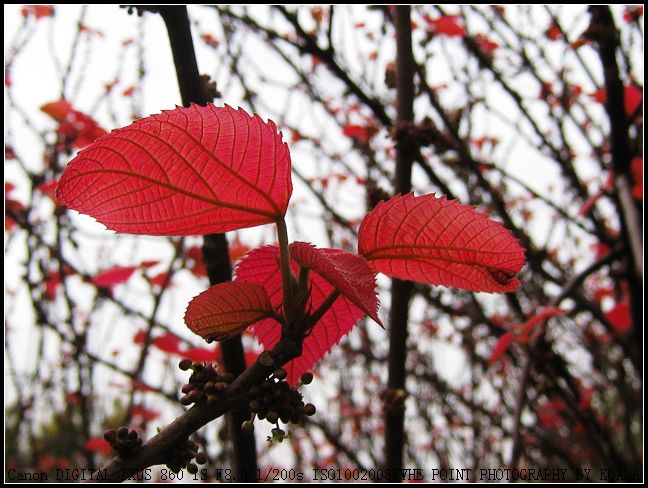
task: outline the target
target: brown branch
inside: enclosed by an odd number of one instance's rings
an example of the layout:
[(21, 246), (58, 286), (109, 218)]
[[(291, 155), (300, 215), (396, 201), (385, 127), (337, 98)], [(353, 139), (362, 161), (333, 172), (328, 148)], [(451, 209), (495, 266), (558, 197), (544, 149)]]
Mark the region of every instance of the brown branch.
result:
[(629, 247), (630, 266), (626, 276), (629, 286), (633, 320), (633, 328), (636, 338), (635, 344), (637, 348), (635, 355), (641, 363), (644, 325), (642, 320), (643, 304), (643, 227), (641, 217), (631, 193), (630, 184), (631, 179), (630, 158), (629, 122), (625, 112), (625, 91), (617, 62), (617, 53), (620, 49), (618, 32), (608, 6), (593, 6), (589, 9), (592, 17), (590, 25), (583, 35), (598, 43), (599, 57), (602, 65), (607, 96), (605, 106), (610, 123), (610, 136), (612, 163), (616, 192), (618, 196), (618, 213), (621, 219), (623, 236)]
[[(391, 305), (389, 317), (390, 335), (388, 366), (389, 373), (387, 386), (389, 391), (396, 392), (405, 390), (406, 373), (405, 369), (407, 350), (409, 303), (413, 288), (413, 283), (396, 279), (392, 279)], [(396, 6), (393, 10), (397, 50), (396, 62), (397, 110), (397, 124), (413, 122), (414, 78), (414, 60), (412, 51), (410, 6)], [(387, 406), (385, 414), (385, 469), (401, 470), (403, 464), (403, 449), (405, 444), (404, 409), (400, 401), (393, 405)], [(411, 190), (411, 175), (413, 159), (413, 152), (406, 137), (396, 143), (396, 157), (395, 194), (405, 194)]]
[(275, 370), (301, 354), (302, 337), (283, 336), (269, 354), (274, 360), (270, 365), (259, 359), (235, 380), (224, 393), (220, 402), (215, 405), (209, 405), (204, 401), (195, 405), (149, 440), (131, 457), (127, 459), (115, 458), (107, 465), (93, 475), (92, 481), (109, 482), (120, 482), (126, 480), (134, 474), (150, 466), (167, 463), (169, 454), (190, 435), (208, 423), (228, 412), (245, 407), (247, 403), (247, 393), (251, 386), (259, 384)]
[[(512, 442), (512, 449), (511, 460), (509, 466), (512, 470), (517, 468), (521, 452), (521, 418), (526, 399), (526, 390), (533, 364), (534, 352), (544, 334), (545, 328), (541, 325), (540, 334), (527, 350), (523, 362), (522, 371), (516, 396)], [(557, 296), (551, 300), (548, 306), (559, 306), (562, 301), (570, 296), (583, 282), (586, 278), (601, 268), (611, 263), (619, 257), (620, 251), (617, 250), (610, 253), (593, 263), (569, 281)]]

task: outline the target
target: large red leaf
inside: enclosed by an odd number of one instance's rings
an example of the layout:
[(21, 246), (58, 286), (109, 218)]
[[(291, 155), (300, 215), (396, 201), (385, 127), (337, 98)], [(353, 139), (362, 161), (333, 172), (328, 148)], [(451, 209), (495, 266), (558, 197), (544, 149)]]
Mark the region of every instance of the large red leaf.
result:
[[(301, 375), (315, 366), (341, 338), (351, 331), (354, 326), (366, 313), (345, 296), (341, 294), (303, 342), (303, 351), (301, 356), (287, 363), (284, 367), (288, 373), (288, 381), (294, 385)], [(267, 246), (253, 250), (241, 260), (236, 269), (236, 282), (246, 282), (259, 283), (266, 291), (274, 308), (279, 307), (283, 298), (280, 267), (279, 266), (279, 250), (277, 246)], [(313, 269), (309, 275), (309, 285), (311, 289), (311, 296), (306, 310), (315, 311), (336, 288)], [(281, 339), (281, 327), (276, 321), (266, 319), (253, 326), (253, 333), (266, 350), (270, 349)], [(293, 272), (298, 275), (300, 265), (293, 259), (291, 265)]]
[(359, 230), (359, 252), (375, 270), (397, 278), (484, 292), (511, 292), (519, 286), (519, 281), (512, 276), (519, 271), (524, 263), (524, 250), (506, 228), (470, 207), (432, 194), (417, 197), (410, 193), (378, 204), (373, 211), (365, 216)]
[(162, 235), (184, 235), (223, 232), (270, 223), (284, 215), (292, 192), (289, 151), (274, 123), (264, 123), (258, 115), (250, 116), (244, 110), (208, 105), (204, 107), (193, 105), (188, 108), (178, 108), (135, 121), (129, 126), (115, 130), (78, 154), (65, 170), (57, 188), (57, 199), (64, 205), (90, 215), (111, 229), (124, 233)]
[(338, 290), (343, 295), (375, 321), (382, 326), (377, 313), (379, 304), (375, 290), (375, 273), (361, 256), (338, 249), (318, 249), (310, 244), (303, 242), (296, 242), (289, 245), (290, 255), (301, 267), (310, 269), (318, 273)]
[[(214, 340), (219, 341), (227, 339), (239, 333), (252, 324), (271, 315), (273, 311), (270, 301), (263, 287), (255, 283), (233, 282), (227, 282), (212, 286), (196, 297), (190, 302), (185, 315), (185, 323), (195, 333), (210, 341)], [(276, 323), (273, 318), (268, 320)]]

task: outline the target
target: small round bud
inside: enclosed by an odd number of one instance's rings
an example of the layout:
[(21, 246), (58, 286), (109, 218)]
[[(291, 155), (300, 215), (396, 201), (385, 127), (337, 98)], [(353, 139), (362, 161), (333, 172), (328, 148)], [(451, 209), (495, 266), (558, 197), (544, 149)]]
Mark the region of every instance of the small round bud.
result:
[(200, 400), (203, 396), (203, 394), (201, 391), (197, 390), (193, 390), (187, 394), (187, 397), (191, 400), (189, 401), (193, 402)]
[(128, 433), (128, 439), (133, 440), (137, 439), (139, 437), (137, 432), (134, 430), (133, 430)]
[(252, 421), (251, 420), (247, 420), (242, 423), (241, 428), (242, 431), (247, 432), (249, 433), (254, 431), (254, 425)]
[(314, 415), (316, 412), (316, 408), (312, 403), (308, 403), (303, 407), (303, 411), (305, 415), (310, 416)]
[(306, 385), (310, 384), (313, 380), (313, 375), (311, 372), (307, 372), (303, 374), (302, 375), (300, 379), (300, 380), (302, 384)]
[(221, 375), (222, 382), (229, 383), (233, 382), (236, 377), (232, 373), (226, 372)]
[(203, 465), (207, 463), (207, 457), (205, 453), (203, 452), (199, 452), (195, 457), (196, 462), (201, 465)]
[(123, 426), (119, 428), (117, 432), (117, 437), (120, 439), (125, 439), (128, 435), (129, 431), (127, 427)]
[(189, 393), (195, 387), (191, 384), (187, 383), (182, 386), (181, 391), (183, 393)]
[(266, 417), (268, 421), (269, 422), (273, 424), (277, 423), (279, 419), (279, 416), (277, 412), (275, 411), (269, 411)]
[(115, 443), (117, 439), (117, 433), (115, 429), (110, 429), (104, 432), (104, 439), (111, 444)]
[(194, 463), (190, 463), (187, 467), (187, 472), (193, 475), (197, 473), (198, 471), (198, 466)]
[(185, 358), (186, 359), (182, 359), (179, 363), (179, 368), (184, 371), (186, 371), (191, 368), (193, 362), (189, 359)]

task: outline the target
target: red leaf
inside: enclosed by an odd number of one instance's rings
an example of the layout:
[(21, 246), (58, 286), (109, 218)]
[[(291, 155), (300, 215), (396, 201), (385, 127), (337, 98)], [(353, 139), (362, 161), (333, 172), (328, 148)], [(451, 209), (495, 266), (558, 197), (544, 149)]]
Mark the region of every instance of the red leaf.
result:
[(599, 88), (599, 89), (589, 95), (594, 101), (598, 103), (603, 104), (606, 102), (607, 98), (607, 92), (605, 88)]
[(74, 112), (72, 105), (67, 101), (63, 99), (56, 101), (47, 103), (41, 106), (39, 109), (48, 115), (55, 120), (59, 122), (65, 120), (68, 116)]
[(58, 181), (59, 180), (51, 180), (51, 181), (43, 183), (37, 187), (36, 186), (36, 190), (37, 190), (53, 199), (54, 201), (55, 196), (55, 192)]
[(132, 417), (138, 417), (144, 422), (148, 422), (156, 419), (160, 416), (160, 412), (141, 406), (137, 405), (132, 407), (131, 412)]
[(635, 112), (641, 105), (643, 100), (643, 95), (642, 90), (633, 85), (627, 85), (624, 90), (624, 95), (625, 111), (628, 116), (632, 116)]
[(640, 200), (643, 200), (643, 157), (639, 156), (632, 159), (631, 162), (631, 170), (633, 177), (634, 183), (633, 181), (632, 193), (633, 197)]
[(85, 449), (92, 452), (96, 452), (107, 456), (111, 455), (113, 451), (112, 447), (105, 439), (101, 438), (91, 438), (86, 441), (85, 445)]
[(528, 340), (530, 334), (534, 328), (546, 320), (551, 317), (563, 315), (566, 311), (558, 307), (549, 307), (544, 309), (543, 309), (532, 316), (523, 324), (519, 326), (518, 339), (521, 342)]
[(427, 16), (424, 16), (424, 20), (428, 23), (437, 34), (444, 35), (450, 37), (463, 37), (465, 34), (465, 30), (460, 21), (461, 17), (457, 15), (450, 16), (443, 16), (434, 20)]
[(222, 232), (274, 222), (285, 214), (292, 189), (289, 152), (273, 122), (264, 123), (258, 115), (250, 116), (242, 109), (236, 110), (228, 106), (218, 107), (209, 104), (205, 107), (194, 105), (188, 108), (178, 108), (138, 120), (127, 127), (115, 130), (78, 154), (63, 173), (57, 191), (57, 197), (62, 204), (94, 217), (109, 228), (120, 232), (159, 235), (184, 235)]
[(209, 34), (205, 34), (201, 35), (201, 37), (206, 44), (213, 48), (217, 48), (220, 44), (218, 40), (211, 35)]
[(100, 287), (110, 288), (115, 285), (123, 283), (127, 281), (138, 268), (133, 266), (129, 266), (127, 267), (114, 267), (103, 271), (98, 274), (92, 279), (92, 283)]
[(270, 301), (263, 287), (255, 283), (233, 282), (226, 282), (211, 287), (196, 297), (190, 302), (185, 315), (185, 322), (192, 331), (209, 341), (223, 341), (241, 332), (247, 327), (263, 319), (270, 317), (273, 311)]
[(604, 193), (602, 190), (588, 197), (588, 198), (581, 206), (579, 210), (577, 215), (582, 216), (588, 214), (592, 209), (598, 200)]
[[(345, 336), (366, 313), (341, 294), (303, 342), (303, 354), (284, 366), (288, 374), (288, 381), (294, 385), (301, 375), (315, 366), (341, 338)], [(236, 281), (258, 283), (265, 289), (273, 307), (279, 307), (282, 302), (282, 287), (279, 263), (279, 250), (277, 246), (266, 246), (252, 251), (240, 261), (236, 269)], [(314, 270), (309, 275), (309, 284), (312, 294), (306, 308), (315, 311), (336, 288)], [(271, 349), (280, 340), (281, 328), (274, 320), (266, 319), (256, 324), (252, 331), (266, 350)], [(299, 271), (298, 263), (293, 259), (290, 266), (296, 275)]]
[(640, 18), (643, 14), (644, 8), (642, 4), (638, 6), (629, 6), (625, 8), (623, 15), (623, 19), (628, 23), (639, 22)]
[(133, 339), (133, 343), (138, 345), (144, 343), (146, 335), (146, 331), (138, 331), (134, 337)]
[(494, 51), (500, 47), (499, 44), (491, 40), (484, 34), (477, 34), (474, 38), (480, 50), (488, 55), (494, 54)]
[(229, 245), (229, 255), (231, 262), (235, 262), (248, 252), (249, 252), (250, 248), (239, 240), (240, 239), (236, 238)]
[(22, 16), (26, 18), (32, 15), (38, 20), (45, 17), (54, 16), (54, 7), (50, 5), (25, 5), (21, 10)]
[(630, 330), (632, 326), (632, 318), (629, 305), (627, 301), (625, 301), (615, 305), (610, 311), (605, 314), (607, 319), (617, 332), (624, 333)]
[(377, 132), (377, 127), (370, 125), (366, 126), (356, 125), (346, 125), (343, 129), (343, 134), (348, 137), (353, 138), (365, 144), (367, 144), (370, 140)]
[(289, 247), (291, 257), (303, 268), (308, 268), (318, 273), (341, 293), (377, 323), (383, 326), (377, 314), (379, 305), (375, 290), (375, 274), (362, 257), (356, 254), (337, 249), (318, 249), (310, 244), (302, 242), (294, 242)]
[(393, 277), (476, 291), (493, 292), (511, 292), (519, 286), (519, 282), (514, 276), (524, 265), (524, 251), (517, 241), (503, 225), (478, 212), (472, 207), (433, 194), (416, 197), (411, 193), (404, 196), (397, 196), (385, 202), (379, 203), (363, 220), (358, 235), (359, 251), (374, 269)]
[(193, 266), (190, 267), (191, 271), (198, 277), (207, 277), (207, 272), (202, 257), (202, 251), (201, 247), (197, 246), (193, 246), (186, 249), (185, 251), (187, 255), (193, 262)]
[(563, 37), (562, 33), (559, 27), (553, 21), (545, 32), (546, 37), (551, 40), (554, 41), (562, 39)]
[(586, 410), (590, 407), (592, 396), (593, 398), (594, 389), (590, 387), (582, 387), (580, 391), (580, 400), (578, 406), (579, 410)]
[(167, 332), (153, 340), (153, 345), (162, 351), (173, 354), (181, 354), (180, 349), (180, 340), (174, 335), (168, 332)]
[(167, 280), (168, 274), (167, 272), (162, 272), (160, 273), (155, 275), (148, 280), (151, 285), (162, 287), (164, 284), (166, 289), (167, 288), (171, 286), (172, 282), (172, 280)]
[(255, 363), (258, 358), (259, 354), (259, 353), (256, 352), (251, 350), (247, 350), (244, 354), (245, 362), (248, 367)]
[(66, 139), (73, 142), (76, 148), (82, 148), (107, 133), (104, 129), (100, 127), (92, 117), (84, 113), (74, 109), (68, 101), (62, 99), (57, 101), (48, 103), (41, 106), (41, 110), (60, 123), (58, 129), (58, 133)]
[(182, 351), (181, 355), (185, 358), (191, 359), (192, 361), (201, 362), (207, 362), (218, 361), (220, 358), (220, 348), (212, 349), (203, 348), (199, 347), (195, 347)]
[(488, 362), (488, 366), (490, 367), (500, 359), (507, 350), (511, 344), (515, 341), (515, 337), (512, 332), (505, 332), (498, 340), (493, 350), (490, 358)]

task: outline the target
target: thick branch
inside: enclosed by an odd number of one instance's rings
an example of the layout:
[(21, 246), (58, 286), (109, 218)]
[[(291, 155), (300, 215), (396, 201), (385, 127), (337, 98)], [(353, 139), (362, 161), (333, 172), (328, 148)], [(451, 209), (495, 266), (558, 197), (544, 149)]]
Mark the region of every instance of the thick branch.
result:
[[(409, 303), (413, 288), (412, 283), (394, 279), (392, 283), (391, 307), (389, 316), (390, 330), (389, 368), (388, 389), (392, 392), (405, 391), (405, 374), (407, 331)], [(397, 52), (396, 62), (397, 76), (397, 123), (405, 123), (413, 121), (414, 79), (414, 62), (411, 43), (410, 6), (396, 6), (393, 11), (396, 30)], [(385, 443), (385, 468), (399, 470), (403, 467), (403, 450), (405, 442), (404, 421), (404, 409), (399, 402), (386, 408), (385, 421), (386, 432)], [(411, 188), (411, 176), (413, 157), (412, 148), (403, 140), (396, 145), (396, 160), (395, 193), (406, 194)]]
[(266, 378), (276, 369), (301, 354), (301, 347), (302, 341), (300, 337), (283, 337), (272, 350), (271, 355), (275, 360), (272, 365), (267, 366), (257, 361), (234, 381), (225, 392), (221, 401), (215, 405), (209, 405), (204, 401), (196, 405), (175, 420), (152, 438), (138, 450), (136, 454), (128, 459), (115, 458), (105, 467), (94, 474), (91, 481), (112, 482), (120, 482), (126, 480), (135, 473), (153, 465), (166, 463), (170, 452), (175, 448), (191, 434), (203, 426), (227, 412), (242, 408), (247, 404), (247, 392), (252, 385), (258, 384)]

